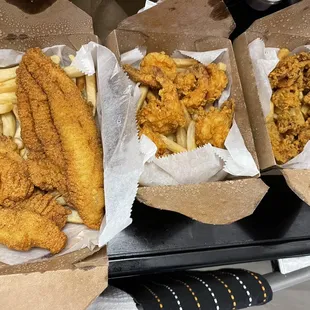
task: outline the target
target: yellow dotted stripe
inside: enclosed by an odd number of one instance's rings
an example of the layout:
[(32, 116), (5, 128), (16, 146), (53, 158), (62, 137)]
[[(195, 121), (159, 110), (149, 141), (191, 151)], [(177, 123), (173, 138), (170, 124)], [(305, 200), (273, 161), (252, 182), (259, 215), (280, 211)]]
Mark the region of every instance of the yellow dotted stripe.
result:
[(171, 278), (174, 280), (184, 285), (189, 291), (193, 297), (196, 303), (198, 309), (201, 309), (201, 306), (197, 297), (195, 293), (190, 286), (186, 283), (178, 279), (175, 279)]
[(231, 290), (225, 282), (217, 276), (211, 273), (209, 274), (212, 276), (220, 282), (227, 290), (230, 295), (230, 297), (232, 301), (233, 308), (231, 309), (236, 310), (237, 304), (235, 300), (235, 298)]
[(148, 287), (145, 285), (141, 285), (144, 287), (152, 294), (158, 303), (159, 304), (159, 308), (162, 309), (164, 308), (162, 303), (161, 302), (160, 298)]
[(263, 294), (264, 299), (263, 302), (266, 303), (267, 301), (267, 296), (266, 289), (263, 284), (261, 280), (253, 273), (248, 271), (258, 282), (260, 284)]

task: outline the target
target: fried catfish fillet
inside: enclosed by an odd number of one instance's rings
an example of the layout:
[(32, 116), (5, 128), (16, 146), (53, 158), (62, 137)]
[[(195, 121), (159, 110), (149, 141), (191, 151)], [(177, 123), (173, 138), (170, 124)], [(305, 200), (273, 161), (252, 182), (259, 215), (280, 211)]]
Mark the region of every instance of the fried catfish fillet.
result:
[(104, 204), (103, 189), (103, 171), (102, 150), (98, 133), (91, 109), (85, 102), (75, 84), (60, 67), (55, 64), (37, 48), (27, 50), (22, 60), (27, 70), (36, 81), (47, 96), (50, 110), (53, 121), (61, 142), (62, 150), (65, 162), (65, 173), (67, 182), (68, 194), (68, 202), (77, 209), (84, 223), (90, 228), (95, 229), (99, 229), (102, 220)]
[(185, 124), (185, 119), (184, 112), (181, 106), (178, 96), (176, 88), (172, 81), (158, 68), (154, 68), (154, 75), (157, 81), (162, 87), (159, 91), (159, 98), (151, 94), (147, 96), (148, 103), (140, 110), (137, 116), (138, 124), (142, 127), (146, 127), (155, 133), (160, 133), (166, 135), (175, 132), (179, 126), (183, 127)]
[(27, 198), (33, 193), (34, 187), (30, 179), (28, 174), (27, 167), (24, 161), (17, 152), (17, 148), (14, 142), (9, 138), (4, 136), (0, 136), (0, 205), (6, 206), (10, 206), (15, 203)]
[(72, 213), (70, 210), (58, 204), (55, 199), (51, 194), (45, 193), (38, 191), (36, 191), (28, 198), (11, 206), (10, 209), (19, 210), (27, 210), (33, 212), (42, 216), (43, 217), (48, 219), (52, 221), (61, 229), (65, 226), (67, 219), (68, 215)]
[(212, 107), (207, 111), (201, 110), (197, 116), (196, 129), (195, 133), (196, 137), (196, 143), (199, 147), (209, 143), (216, 147), (220, 148), (224, 148), (224, 143), (231, 127), (233, 119), (234, 113), (235, 105), (233, 100), (229, 100), (224, 102), (220, 109)]
[(66, 245), (67, 237), (59, 228), (55, 223), (33, 212), (26, 210), (16, 210), (1, 208), (0, 206), (0, 243), (11, 249), (23, 251), (27, 251), (34, 247), (37, 247), (49, 250), (53, 254), (59, 253)]

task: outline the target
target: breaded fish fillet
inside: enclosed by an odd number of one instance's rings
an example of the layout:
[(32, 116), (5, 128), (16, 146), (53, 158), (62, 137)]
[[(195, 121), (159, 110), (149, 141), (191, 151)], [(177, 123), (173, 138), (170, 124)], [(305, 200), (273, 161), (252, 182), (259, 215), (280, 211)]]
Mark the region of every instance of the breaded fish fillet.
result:
[(7, 206), (7, 207), (28, 197), (33, 193), (34, 187), (29, 177), (26, 164), (14, 148), (14, 144), (11, 139), (0, 135), (0, 205)]
[(16, 250), (25, 251), (29, 250), (34, 247), (37, 247), (49, 250), (53, 254), (59, 253), (66, 245), (67, 237), (57, 226), (54, 222), (35, 213), (27, 210), (16, 210), (0, 208), (0, 243), (5, 245), (9, 248)]
[(19, 210), (26, 210), (31, 211), (44, 217), (54, 222), (61, 230), (65, 225), (67, 220), (67, 216), (72, 213), (70, 210), (58, 204), (53, 196), (50, 194), (38, 191), (34, 193), (28, 198), (12, 206), (10, 209)]
[(28, 97), (28, 99), (33, 118), (35, 131), (37, 136), (41, 143), (44, 151), (47, 156), (53, 164), (57, 164), (61, 169), (64, 169), (65, 165), (60, 139), (57, 132), (52, 119), (48, 103), (48, 99), (46, 95), (42, 90), (33, 77), (29, 73), (26, 68), (22, 61), (17, 70), (17, 74), (19, 78), (19, 81)]
[(95, 229), (99, 229), (102, 220), (104, 203), (103, 192), (103, 181), (102, 168), (103, 164), (99, 136), (94, 119), (93, 120), (91, 108), (86, 104), (74, 82), (68, 77), (62, 69), (55, 64), (37, 48), (29, 50), (23, 57), (23, 61), (28, 71), (36, 80), (47, 96), (53, 121), (59, 135), (66, 164), (66, 173), (69, 203), (77, 209), (84, 223), (89, 227)]

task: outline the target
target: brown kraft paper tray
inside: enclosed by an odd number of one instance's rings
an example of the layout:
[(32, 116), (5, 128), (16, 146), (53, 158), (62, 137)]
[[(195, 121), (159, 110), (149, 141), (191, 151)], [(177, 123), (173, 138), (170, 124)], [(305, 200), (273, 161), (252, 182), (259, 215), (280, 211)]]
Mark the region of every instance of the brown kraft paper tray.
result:
[[(304, 0), (299, 3), (277, 12), (254, 22), (247, 31), (242, 34), (234, 41), (233, 45), (239, 72), (244, 92), (244, 97), (246, 102), (251, 124), (257, 154), (261, 170), (277, 168), (277, 164), (274, 158), (270, 140), (262, 110), (257, 88), (251, 60), (248, 49), (248, 44), (260, 37), (265, 43), (266, 47), (276, 47), (280, 48), (284, 47), (290, 50), (303, 45), (310, 44), (310, 0)], [(310, 195), (309, 191), (310, 183), (310, 170), (283, 169), (281, 171), (284, 176), (289, 187), (304, 201), (310, 205)]]
[[(11, 266), (0, 263), (0, 291), (1, 309), (54, 309), (84, 309), (107, 287), (108, 267), (108, 262), (105, 248), (101, 249), (97, 248), (92, 251), (84, 249), (65, 255), (43, 260), (37, 262)], [(75, 49), (79, 49), (81, 45), (93, 41), (98, 41), (93, 32), (91, 17), (66, 0), (58, 0), (50, 6), (41, 3), (44, 7), (35, 7), (32, 11), (30, 1), (20, 7), (2, 1), (0, 5), (1, 18), (0, 23), (0, 48), (13, 49), (23, 51), (31, 47), (46, 47), (59, 44), (63, 44)], [(7, 2), (20, 3), (12, 0)]]
[[(204, 51), (227, 48), (229, 52), (232, 71), (232, 82), (231, 96), (235, 99), (236, 105), (235, 118), (246, 145), (257, 164), (258, 163), (245, 103), (231, 42), (228, 38), (235, 25), (232, 18), (223, 2), (219, 1), (214, 5), (202, 0), (197, 0), (189, 2), (185, 0), (166, 0), (166, 1), (142, 13), (129, 17), (119, 24), (118, 28), (111, 33), (106, 40), (106, 44), (119, 58), (121, 54), (139, 46), (147, 46), (147, 52), (164, 51), (169, 54), (178, 49), (192, 51)], [(269, 189), (259, 178), (243, 178), (238, 180), (189, 185), (171, 186), (140, 187), (136, 198), (151, 207), (177, 212), (202, 222), (213, 224), (226, 224), (236, 221), (253, 213), (256, 207)]]

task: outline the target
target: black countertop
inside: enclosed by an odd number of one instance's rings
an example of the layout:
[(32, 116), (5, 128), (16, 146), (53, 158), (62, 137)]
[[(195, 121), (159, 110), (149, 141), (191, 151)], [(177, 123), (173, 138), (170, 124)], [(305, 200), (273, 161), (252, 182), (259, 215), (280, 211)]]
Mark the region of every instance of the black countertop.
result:
[[(136, 202), (133, 208), (133, 224), (122, 232), (109, 243), (108, 250), (110, 261), (110, 278), (168, 270), (227, 264), (285, 257), (296, 255), (310, 254), (310, 207), (304, 203), (289, 189), (282, 176), (269, 176), (262, 178), (271, 188), (253, 215), (230, 225), (216, 226), (199, 223), (177, 213), (162, 211), (148, 207)], [(291, 4), (290, 0), (286, 1), (263, 12), (256, 11), (246, 5), (245, 1), (227, 0), (226, 3), (234, 18), (237, 26), (231, 37), (233, 39), (247, 29), (250, 24), (255, 20)]]

